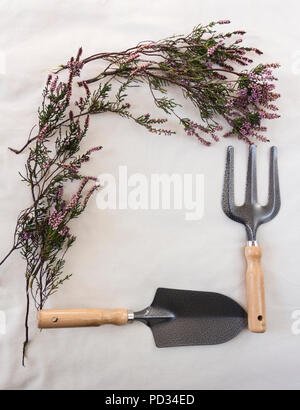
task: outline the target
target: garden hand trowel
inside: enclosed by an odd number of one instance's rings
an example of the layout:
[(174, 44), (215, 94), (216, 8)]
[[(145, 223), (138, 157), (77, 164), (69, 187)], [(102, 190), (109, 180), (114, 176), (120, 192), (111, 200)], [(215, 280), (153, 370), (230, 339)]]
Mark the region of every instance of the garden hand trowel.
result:
[(143, 322), (151, 328), (157, 347), (166, 347), (196, 345), (214, 345), (224, 343), (238, 335), (247, 325), (247, 315), (244, 309), (232, 299), (217, 293), (159, 288), (151, 305), (144, 310), (134, 313), (125, 309), (106, 310), (94, 309), (48, 310), (39, 311), (38, 328), (58, 328), (99, 326), (105, 324), (123, 325), (135, 320)]

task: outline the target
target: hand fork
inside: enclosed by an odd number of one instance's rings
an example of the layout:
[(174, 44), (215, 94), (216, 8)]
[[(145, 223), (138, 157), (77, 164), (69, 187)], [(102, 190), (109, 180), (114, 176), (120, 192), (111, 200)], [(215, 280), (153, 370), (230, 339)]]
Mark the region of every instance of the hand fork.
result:
[(261, 224), (271, 221), (278, 213), (281, 205), (278, 173), (277, 154), (277, 147), (271, 147), (270, 162), (269, 193), (268, 205), (262, 206), (257, 202), (257, 184), (256, 161), (256, 147), (254, 144), (249, 147), (249, 155), (245, 202), (243, 206), (236, 206), (234, 198), (234, 148), (230, 146), (227, 150), (227, 156), (223, 195), (222, 204), (223, 210), (228, 217), (235, 221), (245, 225), (248, 239), (247, 245), (245, 249), (245, 254), (247, 262), (247, 274), (246, 272), (247, 284), (248, 314), (248, 326), (250, 331), (257, 333), (264, 333), (266, 330), (266, 316), (263, 272), (261, 268), (261, 261), (262, 251), (256, 240), (257, 229)]

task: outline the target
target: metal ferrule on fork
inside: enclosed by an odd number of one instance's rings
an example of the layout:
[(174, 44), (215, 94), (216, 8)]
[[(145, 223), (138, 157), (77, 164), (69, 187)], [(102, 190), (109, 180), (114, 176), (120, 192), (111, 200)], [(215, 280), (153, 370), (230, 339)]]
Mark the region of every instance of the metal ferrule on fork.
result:
[(245, 246), (250, 247), (257, 247), (259, 246), (258, 241), (254, 240), (256, 241), (247, 241), (247, 245)]

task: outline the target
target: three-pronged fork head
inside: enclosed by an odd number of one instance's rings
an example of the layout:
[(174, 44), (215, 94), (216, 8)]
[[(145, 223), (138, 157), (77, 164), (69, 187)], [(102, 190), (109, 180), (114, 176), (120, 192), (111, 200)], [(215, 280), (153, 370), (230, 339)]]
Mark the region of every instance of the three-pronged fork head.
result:
[(249, 149), (248, 171), (247, 178), (245, 201), (244, 205), (240, 206), (235, 206), (234, 191), (234, 148), (230, 146), (227, 150), (227, 156), (222, 203), (223, 210), (227, 216), (235, 221), (245, 225), (248, 237), (248, 241), (256, 241), (256, 236), (257, 230), (260, 225), (273, 219), (279, 212), (281, 203), (280, 198), (277, 157), (277, 147), (271, 147), (270, 162), (269, 193), (268, 205), (262, 206), (257, 202), (257, 183), (256, 160), (256, 145), (251, 145)]

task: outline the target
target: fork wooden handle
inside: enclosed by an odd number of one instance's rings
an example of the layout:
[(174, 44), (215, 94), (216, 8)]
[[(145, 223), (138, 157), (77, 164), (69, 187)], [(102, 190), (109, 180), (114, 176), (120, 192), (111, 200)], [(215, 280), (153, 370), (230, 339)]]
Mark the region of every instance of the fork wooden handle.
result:
[(264, 281), (264, 277), (261, 265), (262, 249), (258, 246), (247, 246), (245, 249), (245, 254), (247, 262), (247, 288), (248, 310), (248, 326), (250, 331), (256, 333), (264, 333), (266, 330), (266, 317), (265, 300)]
[(38, 328), (59, 328), (82, 327), (88, 327), (99, 326), (104, 324), (125, 325), (128, 321), (128, 311), (124, 309), (104, 310), (98, 309), (72, 309), (68, 310), (42, 310), (38, 312)]

